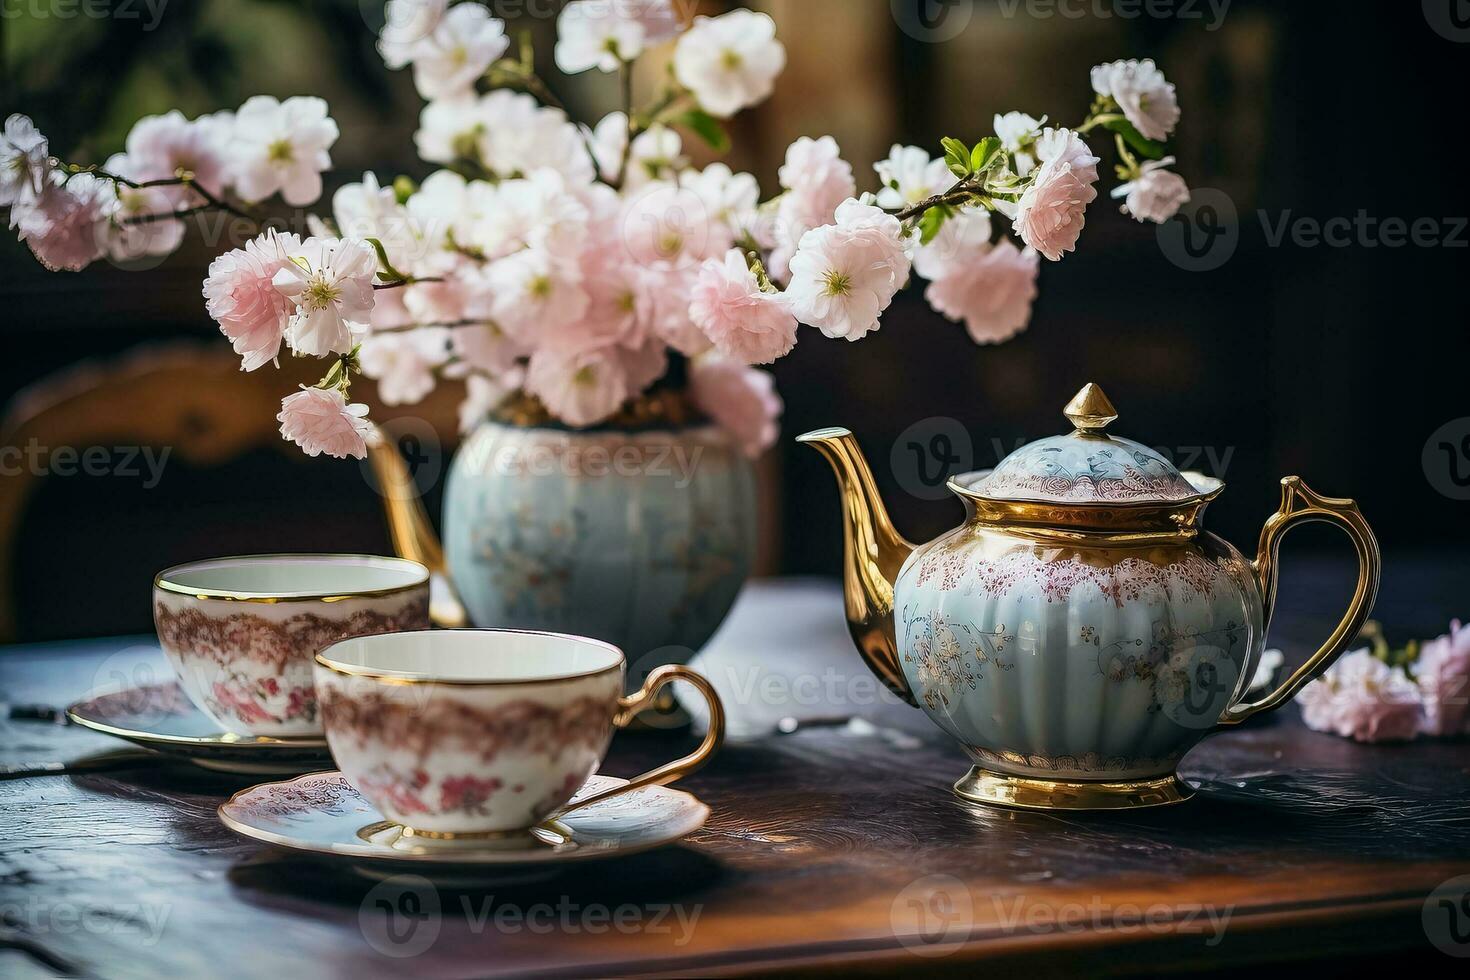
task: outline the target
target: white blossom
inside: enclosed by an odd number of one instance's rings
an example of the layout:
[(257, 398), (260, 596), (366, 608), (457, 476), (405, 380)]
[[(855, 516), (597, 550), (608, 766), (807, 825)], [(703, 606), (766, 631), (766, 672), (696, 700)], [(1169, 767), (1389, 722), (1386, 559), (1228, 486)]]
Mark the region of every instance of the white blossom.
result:
[(371, 246), (361, 240), (312, 238), (305, 241), (276, 274), (273, 281), (277, 289), (297, 304), (285, 338), (295, 353), (317, 357), (349, 353), (354, 346), (353, 326), (367, 324), (374, 305), (373, 280), (377, 270), (377, 257)]
[(329, 116), (326, 101), (315, 97), (293, 97), (281, 102), (271, 96), (256, 96), (248, 100), (235, 115), (233, 151), (236, 171), (235, 188), (246, 201), (261, 201), (279, 191), (286, 204), (298, 207), (313, 204), (322, 194), (322, 172), (331, 167), (330, 149), (339, 136), (338, 126)]
[(743, 8), (737, 8), (717, 17), (698, 17), (677, 43), (674, 59), (674, 69), (678, 81), (693, 93), (700, 106), (715, 116), (728, 117), (767, 98), (773, 92), (775, 80), (786, 66), (786, 49), (775, 36), (775, 23), (768, 15)]
[(886, 160), (878, 162), (874, 167), (883, 185), (877, 196), (877, 202), (880, 207), (900, 210), (942, 193), (954, 185), (957, 179), (943, 159), (934, 159), (922, 148), (895, 144)]
[(1174, 87), (1150, 59), (1112, 62), (1092, 68), (1091, 78), (1093, 89), (1098, 94), (1112, 98), (1118, 104), (1127, 120), (1146, 138), (1161, 141), (1167, 139), (1179, 121), (1180, 112)]

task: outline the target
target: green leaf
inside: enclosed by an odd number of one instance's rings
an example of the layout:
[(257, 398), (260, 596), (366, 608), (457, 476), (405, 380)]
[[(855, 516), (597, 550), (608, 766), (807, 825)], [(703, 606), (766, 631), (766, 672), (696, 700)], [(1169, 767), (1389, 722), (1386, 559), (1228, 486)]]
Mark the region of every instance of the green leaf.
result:
[(958, 177), (964, 178), (970, 176), (973, 172), (971, 160), (971, 151), (967, 144), (950, 137), (945, 137), (941, 144), (945, 152), (945, 160), (950, 170)]
[(713, 116), (701, 109), (692, 109), (682, 114), (675, 119), (676, 124), (684, 126), (695, 133), (710, 147), (717, 152), (722, 153), (727, 152), (731, 146), (731, 140), (723, 124)]
[(971, 156), (972, 167), (975, 172), (982, 172), (988, 169), (989, 165), (998, 158), (1002, 145), (1001, 141), (998, 137), (990, 136), (982, 140), (975, 146)]
[(1104, 128), (1116, 133), (1134, 150), (1142, 156), (1151, 160), (1161, 159), (1167, 150), (1165, 144), (1145, 137), (1125, 118), (1109, 119), (1103, 123)]
[(932, 243), (941, 231), (945, 223), (953, 214), (953, 210), (946, 206), (937, 206), (926, 210), (919, 220), (918, 227), (921, 233), (921, 243), (925, 245)]
[(377, 254), (380, 266), (379, 276), (389, 282), (399, 282), (406, 281), (406, 277), (393, 266), (388, 258), (384, 245), (379, 239), (370, 237), (365, 239), (374, 249)]

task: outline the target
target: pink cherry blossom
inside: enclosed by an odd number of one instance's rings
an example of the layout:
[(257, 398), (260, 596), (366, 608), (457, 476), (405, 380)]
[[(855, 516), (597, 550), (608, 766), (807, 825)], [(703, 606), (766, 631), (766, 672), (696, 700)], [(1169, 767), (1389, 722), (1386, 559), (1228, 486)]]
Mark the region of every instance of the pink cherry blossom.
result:
[(1036, 143), (1036, 152), (1040, 163), (1031, 184), (1024, 192), (1016, 206), (1002, 208), (1013, 220), (1015, 230), (1022, 240), (1050, 260), (1058, 261), (1064, 253), (1074, 249), (1085, 223), (1085, 209), (1096, 197), (1097, 166), (1099, 160), (1076, 134), (1066, 129), (1046, 129)]
[(369, 323), (375, 300), (373, 283), (378, 267), (376, 253), (366, 242), (351, 239), (311, 238), (302, 243), (276, 273), (273, 282), (278, 290), (295, 301), (296, 309), (291, 318), (286, 338), (295, 353), (319, 357), (348, 353), (354, 345), (353, 328)]
[(460, 431), (464, 433), (471, 432), (487, 419), (490, 413), (504, 401), (507, 396), (520, 387), (524, 379), (523, 372), (518, 369), (497, 376), (489, 376), (476, 373), (466, 377), (466, 396), (460, 407), (459, 414)]
[(567, 353), (544, 347), (532, 355), (527, 372), (525, 389), (542, 400), (548, 409), (566, 424), (580, 428), (594, 426), (611, 417), (631, 395), (627, 374), (615, 347)]
[(1030, 320), (1032, 304), (1036, 298), (1039, 258), (1033, 248), (1019, 249), (1009, 240), (1004, 240), (950, 266), (942, 277), (932, 281), (925, 296), (936, 311), (955, 321), (963, 320), (973, 340), (980, 344), (999, 343), (1009, 339), (1025, 329)]
[(1142, 222), (1162, 223), (1173, 217), (1190, 199), (1190, 191), (1183, 178), (1165, 168), (1175, 162), (1172, 156), (1160, 160), (1144, 162), (1136, 178), (1115, 188), (1110, 195), (1115, 199), (1125, 199), (1120, 211)]
[[(170, 213), (175, 210), (174, 199), (167, 193), (169, 187), (135, 188), (119, 183), (115, 187), (118, 203), (109, 232), (107, 249), (109, 257), (116, 262), (129, 262), (141, 258), (166, 256), (178, 249), (186, 230), (181, 220), (128, 221), (137, 218)], [(104, 167), (111, 173), (121, 173), (127, 166), (122, 154), (117, 154)]]
[(1297, 696), (1304, 722), (1313, 730), (1333, 733), (1362, 742), (1406, 741), (1415, 738), (1419, 728), (1420, 692), (1399, 667), (1391, 668), (1365, 649), (1346, 654), (1320, 678), (1307, 685)]
[[(218, 196), (227, 181), (227, 163), (231, 133), (229, 125), (223, 120), (208, 116), (189, 121), (177, 109), (162, 115), (146, 116), (135, 123), (125, 142), (130, 178), (139, 181), (173, 178), (180, 169), (191, 172), (199, 184)], [(165, 188), (178, 207), (202, 203), (202, 198), (186, 188)]]
[(274, 278), (289, 261), (289, 255), (300, 247), (300, 240), (293, 234), (279, 233), (272, 229), (250, 242), (215, 259), (203, 284), (208, 311), (242, 359), (242, 370), (253, 371), (277, 358), (285, 331), (296, 306), (274, 286)]
[(348, 404), (342, 392), (337, 389), (304, 388), (301, 392), (285, 397), (278, 417), (283, 438), (300, 446), (307, 455), (315, 457), (324, 453), (335, 458), (365, 458), (368, 443), (374, 439), (373, 425), (367, 420), (368, 407), (360, 404)]
[(783, 403), (775, 391), (774, 381), (768, 373), (713, 352), (691, 362), (690, 371), (691, 393), (697, 405), (732, 436), (745, 454), (752, 458), (758, 457), (774, 444), (778, 436)]
[(34, 203), (28, 206), (19, 205), (12, 209), (12, 221), (18, 229), (18, 238), (26, 242), (39, 261), (50, 271), (79, 271), (103, 255), (107, 247), (110, 233), (110, 217), (119, 206), (113, 183), (86, 173), (76, 175), (65, 181), (53, 171), (51, 180)]
[(828, 337), (855, 341), (878, 327), (880, 314), (888, 307), (897, 291), (907, 282), (911, 266), (906, 239), (900, 221), (880, 209), (854, 201), (843, 204), (836, 213), (836, 223), (805, 233), (791, 264), (791, 278), (786, 294), (791, 310), (800, 321), (820, 329)]
[(666, 346), (656, 338), (634, 347), (624, 346), (617, 348), (618, 357), (626, 376), (630, 396), (635, 396), (642, 393), (668, 371), (668, 355)]
[[(460, 363), (470, 369), (498, 376), (507, 372), (528, 353), (527, 346), (507, 334), (491, 323), (455, 327), (451, 332), (451, 350)], [(452, 365), (449, 372), (454, 373)]]
[(834, 138), (826, 136), (816, 140), (804, 137), (793, 143), (788, 149), (783, 167), (779, 170), (779, 181), (786, 193), (781, 197), (774, 230), (775, 248), (770, 265), (772, 275), (783, 282), (787, 277), (789, 263), (803, 235), (812, 230), (832, 223), (838, 207), (856, 194), (856, 185), (851, 166), (841, 158), (841, 150)]
[(733, 243), (733, 235), (727, 227), (714, 221), (704, 199), (692, 189), (657, 181), (642, 188), (626, 203), (622, 218), (623, 243), (629, 260), (645, 267), (697, 269), (705, 259), (723, 254)]
[(526, 338), (542, 331), (559, 329), (580, 319), (588, 309), (591, 299), (582, 287), (580, 270), (575, 264), (541, 249), (528, 249), (491, 263), (485, 270), (485, 282), (493, 298), (491, 313), (496, 323), (512, 336)]
[(732, 248), (722, 261), (712, 258), (706, 262), (694, 284), (690, 309), (691, 319), (709, 338), (723, 355), (746, 364), (769, 364), (790, 352), (796, 343), (797, 322), (779, 293), (764, 292), (741, 250)]
[(386, 406), (420, 403), (436, 386), (434, 370), (448, 359), (450, 352), (450, 334), (447, 327), (423, 327), (418, 329), (371, 335), (362, 342), (359, 353), (361, 369), (364, 375), (377, 381), (379, 396)]
[(1451, 736), (1470, 732), (1470, 626), (1462, 626), (1458, 620), (1451, 624), (1450, 632), (1424, 645), (1413, 667), (1422, 698), (1423, 708), (1421, 731), (1434, 736)]
[(651, 268), (640, 271), (644, 288), (651, 299), (649, 327), (651, 333), (685, 356), (692, 357), (708, 351), (712, 346), (710, 338), (691, 319), (691, 304), (693, 287), (699, 272), (699, 266), (685, 266), (674, 268)]

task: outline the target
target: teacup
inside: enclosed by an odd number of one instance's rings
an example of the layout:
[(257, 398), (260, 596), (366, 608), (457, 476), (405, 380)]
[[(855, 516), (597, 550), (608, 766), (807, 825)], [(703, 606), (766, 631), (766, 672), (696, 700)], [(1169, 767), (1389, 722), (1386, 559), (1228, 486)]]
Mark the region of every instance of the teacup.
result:
[[(316, 683), (328, 745), (343, 774), (385, 817), (405, 827), (405, 837), (438, 838), (518, 836), (553, 816), (645, 786), (670, 783), (700, 767), (723, 739), (723, 709), (716, 693), (702, 676), (682, 666), (665, 666), (652, 672), (638, 693), (623, 698), (626, 663), (621, 649), (597, 640), (541, 632), (457, 630), (357, 637), (336, 643), (317, 655)], [(693, 753), (620, 785), (567, 805), (582, 784), (599, 769), (613, 734), (654, 702), (660, 690), (677, 679), (692, 684), (709, 703), (710, 722), (705, 740)]]
[(347, 636), (426, 629), (429, 625), (429, 572), (423, 565), (404, 559), (341, 555), (277, 555), (213, 559), (177, 566), (155, 576), (153, 602), (157, 636), (190, 700), (231, 734), (259, 737), (321, 737), (322, 730), (312, 678), (313, 656), (329, 644)]

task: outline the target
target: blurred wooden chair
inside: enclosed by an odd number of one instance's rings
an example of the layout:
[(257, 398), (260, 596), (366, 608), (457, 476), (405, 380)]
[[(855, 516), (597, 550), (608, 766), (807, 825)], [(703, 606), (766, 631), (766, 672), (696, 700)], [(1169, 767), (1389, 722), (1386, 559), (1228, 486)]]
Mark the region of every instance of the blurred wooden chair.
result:
[[(280, 438), (276, 420), (281, 398), (297, 384), (314, 382), (319, 363), (282, 358), (282, 370), (240, 371), (238, 358), (220, 344), (177, 343), (143, 347), (107, 360), (79, 364), (18, 393), (0, 421), (0, 449), (10, 460), (0, 474), (0, 642), (15, 639), (17, 623), (17, 538), (24, 515), (47, 467), (31, 465), (23, 454), (33, 445), (50, 454), (58, 447), (149, 447), (170, 452), (168, 459), (206, 470), (223, 466), (249, 452), (277, 448), (292, 459), (306, 459)], [(455, 439), (454, 392), (441, 392), (412, 413), (427, 420), (445, 441)], [(363, 513), (378, 509), (376, 500), (364, 495)], [(106, 533), (99, 529), (97, 547), (107, 548)]]

